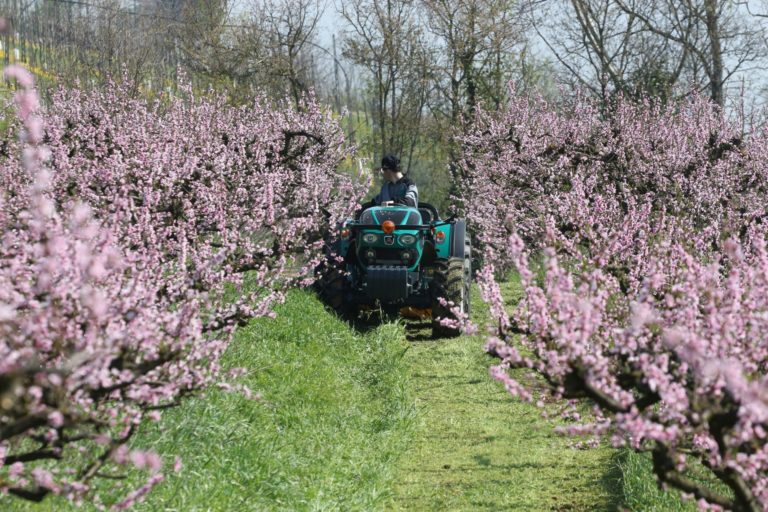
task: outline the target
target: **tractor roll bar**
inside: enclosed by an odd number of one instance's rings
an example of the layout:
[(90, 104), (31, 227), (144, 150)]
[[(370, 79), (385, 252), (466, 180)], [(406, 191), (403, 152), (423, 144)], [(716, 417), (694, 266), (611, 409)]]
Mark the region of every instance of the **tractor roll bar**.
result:
[[(433, 227), (441, 226), (451, 224), (454, 222), (452, 221), (442, 221), (432, 224), (401, 225), (395, 225), (395, 230), (404, 229), (408, 229), (412, 230), (417, 229), (430, 229)], [(381, 224), (350, 224), (343, 227), (354, 230), (367, 229), (382, 229)]]

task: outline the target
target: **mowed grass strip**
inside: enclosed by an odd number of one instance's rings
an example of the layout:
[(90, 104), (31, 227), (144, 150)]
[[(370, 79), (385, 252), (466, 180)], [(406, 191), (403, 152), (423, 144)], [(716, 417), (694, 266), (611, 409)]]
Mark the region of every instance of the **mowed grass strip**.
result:
[[(153, 511), (382, 510), (392, 487), (394, 461), (402, 454), (412, 423), (412, 400), (408, 386), (408, 370), (402, 356), (407, 347), (401, 325), (388, 323), (361, 335), (328, 313), (310, 292), (293, 291), (285, 304), (277, 308), (278, 318), (256, 320), (237, 332), (236, 340), (226, 354), (226, 366), (247, 368), (249, 374), (239, 380), (264, 396), (261, 401), (248, 400), (240, 394), (213, 390), (203, 397), (188, 400), (179, 407), (165, 412), (160, 423), (146, 425), (134, 439), (133, 447), (154, 450), (172, 464), (176, 454), (182, 458), (184, 466), (179, 474), (172, 473), (135, 509)], [(2, 510), (66, 510), (75, 508), (60, 499), (48, 499), (36, 506), (2, 497)], [(146, 478), (146, 474), (130, 472), (127, 483), (136, 488)], [(122, 481), (101, 482), (103, 486), (123, 486)]]
[[(572, 449), (573, 439), (555, 434), (553, 422), (542, 418), (542, 409), (510, 397), (500, 384), (489, 377), (488, 368), (496, 361), (483, 352), (484, 338), (480, 336), (430, 341), (423, 335), (411, 335), (413, 347), (405, 356), (412, 370), (418, 419), (414, 441), (401, 461), (392, 507), (401, 510), (475, 510), (582, 511), (613, 510), (621, 499), (620, 474), (612, 459), (616, 451), (607, 447), (585, 450)], [(473, 292), (473, 316), (478, 320), (487, 319), (487, 308)], [(509, 293), (511, 304), (520, 292), (512, 289)], [(505, 284), (509, 288), (520, 287), (514, 280)]]

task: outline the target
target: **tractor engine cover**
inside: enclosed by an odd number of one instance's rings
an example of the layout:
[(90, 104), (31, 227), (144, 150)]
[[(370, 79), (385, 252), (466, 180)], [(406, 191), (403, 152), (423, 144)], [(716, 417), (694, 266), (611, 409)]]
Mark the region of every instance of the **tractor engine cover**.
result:
[(390, 302), (399, 299), (404, 299), (408, 297), (409, 293), (408, 273), (406, 266), (369, 266), (366, 271), (365, 284), (366, 294), (373, 299), (378, 299), (383, 302)]

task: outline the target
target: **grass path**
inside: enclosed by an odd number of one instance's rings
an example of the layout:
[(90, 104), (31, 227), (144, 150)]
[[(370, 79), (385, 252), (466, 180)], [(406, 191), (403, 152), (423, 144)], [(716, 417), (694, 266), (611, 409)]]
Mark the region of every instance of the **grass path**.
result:
[[(186, 400), (181, 406), (166, 411), (160, 424), (146, 423), (132, 441), (132, 447), (159, 452), (171, 465), (177, 455), (184, 461), (181, 472), (166, 471), (166, 480), (132, 510), (154, 512), (370, 511), (387, 509), (385, 503), (391, 496), (393, 469), (411, 435), (413, 409), (407, 369), (401, 357), (407, 347), (402, 326), (393, 322), (375, 326), (364, 334), (356, 331), (328, 312), (312, 293), (298, 290), (291, 292), (275, 319), (260, 318), (239, 330), (222, 363), (227, 367), (247, 368), (247, 375), (240, 380), (264, 396), (260, 401), (249, 400), (240, 394), (210, 388), (205, 395)], [(0, 495), (0, 512), (69, 512), (98, 510), (87, 501), (81, 509), (53, 495), (37, 505)], [(145, 482), (147, 473), (124, 467), (126, 480), (97, 480), (108, 506)]]
[[(613, 510), (621, 492), (618, 470), (612, 460), (616, 452), (608, 448), (581, 451), (569, 447), (573, 440), (554, 434), (552, 423), (542, 418), (540, 409), (513, 399), (487, 373), (492, 360), (482, 352), (482, 338), (463, 336), (457, 339), (432, 341), (418, 333), (419, 325), (410, 325), (412, 344), (405, 356), (410, 369), (417, 411), (416, 431), (409, 447), (400, 460), (393, 497), (394, 508), (402, 510), (485, 510), (578, 511)], [(475, 305), (480, 299), (473, 297)]]
[[(152, 512), (264, 511), (481, 510), (581, 511), (610, 510), (619, 476), (610, 473), (612, 449), (577, 451), (569, 448), (570, 439), (556, 436), (537, 408), (512, 399), (487, 373), (491, 359), (483, 353), (481, 337), (463, 337), (447, 340), (429, 340), (427, 325), (396, 322), (375, 323), (358, 332), (328, 313), (312, 294), (295, 290), (274, 320), (260, 319), (239, 330), (225, 358), (225, 366), (248, 368), (244, 383), (263, 394), (263, 400), (254, 402), (240, 395), (214, 389), (164, 413), (161, 423), (144, 425), (132, 443), (134, 447), (156, 451), (168, 461), (181, 456), (185, 468), (179, 473), (167, 472), (167, 479), (134, 510)], [(18, 512), (60, 512), (96, 509), (88, 502), (80, 509), (54, 496), (37, 505), (0, 496), (0, 510)], [(146, 473), (127, 469), (124, 481), (100, 480), (107, 506), (127, 493), (120, 487), (137, 488), (147, 479)], [(635, 510), (664, 510), (642, 507)]]

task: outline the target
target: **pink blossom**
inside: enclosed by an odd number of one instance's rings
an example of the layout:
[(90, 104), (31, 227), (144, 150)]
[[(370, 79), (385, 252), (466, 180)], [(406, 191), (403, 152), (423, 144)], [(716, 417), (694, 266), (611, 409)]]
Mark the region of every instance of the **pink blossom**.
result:
[(54, 478), (50, 472), (41, 468), (34, 468), (31, 473), (34, 479), (36, 484), (41, 487), (46, 488), (54, 492), (54, 493), (58, 493), (60, 489), (55, 483)]
[(158, 472), (162, 467), (162, 461), (159, 455), (149, 451), (146, 455), (145, 460), (147, 468), (153, 473)]
[(653, 321), (654, 317), (652, 308), (647, 304), (634, 302), (631, 306), (631, 313), (630, 324), (633, 330), (637, 331), (649, 323)]
[(64, 418), (63, 414), (59, 411), (52, 411), (48, 416), (48, 420), (50, 425), (56, 428), (61, 427), (64, 423)]
[(16, 478), (20, 476), (24, 473), (24, 464), (20, 462), (12, 463), (8, 468), (8, 475), (12, 478)]
[[(6, 67), (4, 70), (4, 75), (6, 79), (15, 79), (21, 88), (30, 89), (34, 86), (34, 80), (32, 74), (27, 69), (22, 66), (14, 64)], [(3, 27), (6, 21), (3, 18)]]
[(0, 301), (0, 322), (5, 322), (13, 320), (16, 316), (16, 309), (9, 304), (1, 303)]
[(129, 459), (132, 455), (126, 445), (120, 445), (112, 452), (112, 457), (116, 463), (120, 464), (125, 464)]
[[(666, 105), (618, 99), (609, 113), (579, 99), (570, 111), (556, 112), (542, 99), (513, 96), (503, 113), (479, 112), (473, 129), (462, 138), (460, 200), (483, 248), (484, 269), (479, 273), (479, 286), (496, 324), (486, 349), (501, 360), (490, 372), (512, 395), (527, 398), (531, 391), (510, 376), (510, 370), (529, 368), (542, 375), (554, 399), (588, 397), (597, 405), (599, 420), (565, 428), (570, 435), (610, 435), (613, 443), (668, 456), (667, 466), (684, 473), (696, 458), (700, 467), (711, 467), (713, 478), (729, 473), (722, 483), (732, 487), (734, 499), (708, 487), (729, 508), (752, 510), (768, 508), (768, 400), (764, 376), (768, 354), (768, 252), (764, 219), (767, 185), (768, 132), (760, 131), (744, 136), (739, 123), (727, 120), (719, 109), (696, 96)], [(515, 307), (502, 293), (495, 276), (516, 269), (523, 293)], [(729, 417), (727, 426), (717, 429), (713, 417)], [(719, 510), (723, 507), (699, 499), (701, 508)], [(660, 472), (663, 483), (674, 485), (677, 481)], [(686, 459), (680, 447), (696, 448)]]
[[(228, 106), (223, 95), (191, 101), (175, 97), (165, 104), (134, 98), (127, 83), (92, 91), (60, 90), (41, 115), (31, 74), (15, 66), (5, 72), (20, 85), (15, 104), (24, 127), (21, 136), (6, 139), (9, 155), (0, 169), (0, 374), (12, 373), (19, 386), (17, 409), (0, 419), (0, 431), (13, 432), (29, 414), (49, 419), (46, 426), (22, 428), (8, 440), (30, 451), (18, 454), (33, 456), (41, 443), (25, 443), (29, 438), (64, 447), (62, 459), (50, 462), (58, 470), (34, 476), (32, 467), (21, 466), (9, 490), (29, 491), (35, 480), (77, 502), (92, 488), (88, 480), (100, 467), (131, 463), (154, 474), (146, 486), (131, 492), (119, 507), (129, 507), (162, 480), (157, 454), (129, 451), (126, 444), (144, 418), (157, 417), (156, 410), (222, 381), (220, 359), (232, 339), (233, 329), (254, 317), (273, 315), (272, 305), (283, 300), (285, 288), (311, 275), (312, 264), (322, 253), (325, 221), (321, 208), (331, 212), (330, 226), (352, 213), (366, 190), (366, 183), (354, 181), (335, 170), (350, 152), (336, 120), (311, 99), (301, 111), (275, 108), (259, 100), (246, 109)], [(220, 300), (229, 285), (241, 292), (238, 300)], [(252, 398), (259, 398), (242, 383), (226, 384)], [(291, 147), (290, 155), (277, 155), (275, 147)], [(299, 132), (315, 134), (310, 137), (286, 135)], [(286, 272), (300, 267), (300, 278)], [(82, 451), (82, 459), (67, 456)], [(83, 471), (95, 459), (97, 467)]]

